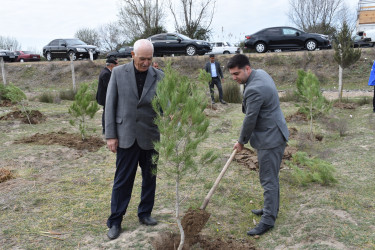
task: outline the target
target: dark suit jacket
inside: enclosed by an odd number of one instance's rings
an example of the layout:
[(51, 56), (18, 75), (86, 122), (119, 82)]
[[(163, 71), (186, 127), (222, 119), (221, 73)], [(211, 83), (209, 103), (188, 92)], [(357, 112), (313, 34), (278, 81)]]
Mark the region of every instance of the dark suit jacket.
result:
[(288, 140), (289, 134), (285, 119), (280, 107), (278, 93), (273, 79), (265, 71), (258, 69), (260, 70), (253, 70), (249, 77), (245, 86), (243, 98), (243, 109), (245, 116), (243, 123), (239, 140), (240, 144), (245, 144), (250, 140), (251, 147), (258, 149), (269, 149), (274, 148), (282, 144)]
[(97, 93), (96, 94), (96, 99), (98, 103), (99, 104), (103, 106), (105, 105), (106, 100), (106, 96), (107, 90), (111, 75), (111, 71), (106, 67), (102, 69), (99, 76)]
[(132, 146), (136, 140), (141, 149), (150, 150), (154, 148), (153, 142), (160, 140), (160, 134), (158, 128), (154, 123), (154, 119), (156, 115), (151, 103), (156, 93), (157, 82), (162, 79), (164, 73), (159, 70), (149, 67), (141, 98), (139, 98), (138, 93), (133, 62), (134, 61), (114, 68), (109, 83), (105, 107), (105, 133), (106, 139), (118, 138), (120, 148), (128, 148)]
[[(219, 62), (215, 61), (216, 70), (217, 74), (218, 77), (223, 78), (223, 74), (221, 69), (220, 64)], [(207, 62), (205, 66), (205, 68), (206, 72), (210, 73), (212, 77), (211, 70), (211, 62)]]

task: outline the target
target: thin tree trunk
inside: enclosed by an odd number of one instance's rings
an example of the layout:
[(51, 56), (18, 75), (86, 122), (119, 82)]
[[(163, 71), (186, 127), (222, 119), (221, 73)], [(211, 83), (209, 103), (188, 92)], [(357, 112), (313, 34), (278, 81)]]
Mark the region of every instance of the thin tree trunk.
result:
[(339, 96), (338, 96), (340, 103), (342, 99), (342, 89), (343, 91), (342, 84), (342, 72), (343, 70), (340, 64), (339, 67)]
[(70, 57), (71, 64), (72, 78), (73, 86), (73, 90), (76, 94), (76, 87), (75, 74), (74, 63), (73, 56)]
[(6, 74), (5, 70), (3, 57), (0, 57), (0, 62), (2, 74), (3, 82), (4, 85), (6, 85)]
[(176, 181), (176, 201), (175, 205), (176, 213), (176, 218), (177, 222), (180, 232), (180, 236), (181, 236), (180, 240), (180, 244), (179, 245), (178, 250), (182, 250), (184, 243), (185, 237), (183, 228), (181, 222), (179, 208), (180, 208), (179, 205), (180, 198), (179, 197), (179, 174), (177, 174)]

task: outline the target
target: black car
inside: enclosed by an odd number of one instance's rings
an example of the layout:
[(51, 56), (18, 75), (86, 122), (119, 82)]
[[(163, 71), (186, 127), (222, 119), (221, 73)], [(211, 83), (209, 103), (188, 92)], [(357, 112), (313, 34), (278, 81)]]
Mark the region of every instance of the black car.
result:
[(73, 57), (73, 61), (79, 58), (90, 58), (90, 54), (89, 51), (92, 51), (93, 55), (93, 59), (97, 59), (100, 53), (99, 49), (95, 46), (89, 45), (78, 39), (74, 38), (72, 39), (56, 39), (52, 41), (47, 45), (43, 47), (43, 56), (49, 61), (50, 61), (56, 58), (65, 59), (70, 60), (70, 57)]
[(367, 47), (372, 47), (375, 45), (371, 42), (371, 38), (363, 38), (363, 36), (355, 35), (353, 38), (353, 47), (355, 48), (362, 47), (360, 48)]
[(18, 56), (13, 52), (9, 50), (4, 50), (0, 49), (0, 57), (2, 57), (4, 61), (12, 62), (16, 61)]
[(133, 47), (127, 46), (122, 48), (121, 48), (118, 50), (109, 52), (106, 57), (107, 59), (122, 58), (130, 58), (131, 56), (131, 51), (133, 51)]
[(263, 53), (269, 50), (280, 50), (287, 49), (285, 50), (296, 49), (304, 49), (312, 51), (318, 48), (323, 49), (327, 49), (331, 48), (331, 43), (327, 36), (321, 34), (311, 33), (307, 33), (298, 29), (290, 27), (271, 27), (259, 31), (251, 35), (247, 35), (245, 42), (245, 47), (252, 49), (254, 49), (259, 53)]
[(154, 46), (154, 55), (159, 56), (175, 54), (182, 54), (186, 55), (191, 56), (198, 54), (199, 55), (203, 55), (208, 52), (212, 51), (212, 45), (205, 41), (192, 39), (184, 35), (176, 33), (163, 33), (157, 34), (146, 39), (150, 40)]

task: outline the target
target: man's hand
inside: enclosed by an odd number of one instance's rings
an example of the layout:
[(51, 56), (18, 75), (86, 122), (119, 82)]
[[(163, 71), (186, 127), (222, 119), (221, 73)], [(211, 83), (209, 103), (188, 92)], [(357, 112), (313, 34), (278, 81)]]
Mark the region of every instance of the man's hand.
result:
[(237, 149), (237, 152), (239, 152), (243, 150), (244, 146), (244, 145), (238, 142), (234, 145), (233, 149)]
[(116, 138), (114, 139), (107, 139), (107, 143), (108, 149), (114, 153), (118, 152), (117, 151), (118, 143), (118, 139)]

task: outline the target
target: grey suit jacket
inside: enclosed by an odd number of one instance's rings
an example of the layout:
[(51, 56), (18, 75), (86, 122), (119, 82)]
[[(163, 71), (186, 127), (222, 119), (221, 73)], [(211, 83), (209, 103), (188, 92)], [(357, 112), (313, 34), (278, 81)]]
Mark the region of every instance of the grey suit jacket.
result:
[[(217, 74), (218, 77), (223, 78), (223, 74), (221, 69), (220, 64), (219, 62), (215, 61), (216, 70)], [(205, 66), (205, 68), (206, 72), (210, 73), (212, 77), (211, 70), (211, 62), (207, 62)]]
[(265, 71), (258, 69), (260, 70), (253, 70), (249, 77), (245, 86), (243, 98), (243, 111), (245, 115), (239, 140), (240, 144), (245, 144), (250, 140), (251, 147), (258, 149), (269, 149), (274, 148), (282, 144), (288, 140), (289, 134), (285, 119), (280, 107), (278, 93), (273, 79)]
[(138, 144), (144, 150), (153, 149), (153, 141), (158, 141), (161, 137), (158, 129), (154, 122), (156, 114), (152, 107), (151, 103), (156, 93), (157, 82), (162, 79), (164, 73), (151, 67), (149, 68), (141, 98), (138, 97), (133, 61), (130, 63), (113, 68), (107, 92), (105, 110), (105, 135), (106, 139), (118, 138), (120, 148), (130, 148), (136, 140)]

